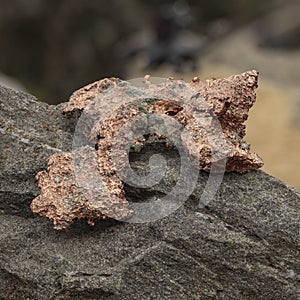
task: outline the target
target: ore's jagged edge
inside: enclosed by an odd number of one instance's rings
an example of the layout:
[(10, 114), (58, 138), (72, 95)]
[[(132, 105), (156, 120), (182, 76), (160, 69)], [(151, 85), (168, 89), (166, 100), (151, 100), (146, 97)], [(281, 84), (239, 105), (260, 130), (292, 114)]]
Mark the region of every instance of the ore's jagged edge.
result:
[[(97, 160), (97, 170), (88, 170), (102, 176), (104, 186), (111, 192), (112, 198), (104, 194), (90, 195), (90, 191), (79, 188), (74, 173), (71, 153), (56, 154), (49, 158), (48, 171), (38, 173), (37, 178), (41, 191), (41, 195), (34, 199), (31, 205), (32, 211), (47, 217), (53, 221), (55, 230), (66, 229), (75, 219), (84, 218), (88, 219), (89, 224), (93, 225), (93, 220), (110, 217), (121, 220), (129, 217), (132, 213), (128, 208), (123, 189), (123, 184), (116, 175), (107, 146), (111, 145), (115, 132), (106, 132), (102, 130), (101, 134), (108, 135), (105, 141), (98, 141)], [(244, 122), (248, 116), (248, 112), (255, 101), (256, 96), (254, 91), (257, 87), (258, 73), (254, 70), (239, 75), (235, 75), (224, 79), (214, 79), (203, 81), (196, 77), (188, 85), (202, 96), (217, 117), (222, 127), (226, 143), (230, 151), (227, 156), (226, 171), (236, 171), (241, 173), (261, 167), (263, 163), (259, 156), (250, 152), (250, 146), (242, 139), (245, 134), (245, 127)], [(207, 139), (201, 139), (197, 126), (184, 110), (178, 109), (177, 105), (163, 99), (147, 107), (147, 111), (154, 110), (158, 113), (168, 115), (170, 109), (176, 119), (186, 127), (192, 134), (199, 148), (197, 155), (199, 160), (199, 168), (209, 172), (212, 162)], [(64, 108), (63, 113), (70, 117), (78, 117), (101, 93), (117, 86), (121, 80), (114, 78), (107, 78), (88, 85), (73, 93)], [(132, 117), (121, 114), (122, 120), (120, 121), (115, 113), (105, 121), (115, 125), (106, 127), (116, 131)]]
[[(49, 158), (47, 171), (39, 172), (36, 176), (41, 191), (40, 195), (33, 200), (31, 204), (32, 211), (48, 218), (52, 221), (56, 230), (63, 230), (68, 228), (75, 219), (87, 218), (89, 224), (93, 225), (95, 220), (111, 218), (118, 220), (122, 220), (128, 218), (132, 213), (128, 208), (128, 203), (124, 196), (123, 185), (121, 181), (117, 179), (118, 185), (114, 186), (114, 191), (109, 192), (105, 189), (99, 189), (99, 183), (94, 187), (92, 181), (87, 182), (90, 186), (79, 186), (76, 177), (79, 176), (86, 178), (97, 171), (93, 169), (94, 163), (89, 163), (85, 164), (85, 168), (80, 169), (80, 173), (76, 174), (74, 163), (74, 155), (83, 162), (87, 159), (92, 159), (88, 155), (89, 151), (83, 147), (83, 149), (79, 149), (76, 154), (72, 153), (66, 153), (54, 154)], [(93, 195), (90, 195), (92, 190)]]
[(91, 101), (92, 101), (102, 92), (115, 87), (117, 83), (122, 81), (118, 78), (110, 77), (112, 78), (106, 78), (92, 83), (87, 85), (80, 89), (73, 92), (63, 110), (63, 114), (65, 114), (70, 117), (78, 117), (78, 112), (80, 112), (89, 105)]
[(255, 90), (258, 86), (258, 73), (255, 69), (241, 74), (231, 76), (227, 78), (215, 79), (210, 79), (203, 82), (196, 76), (189, 85), (201, 94), (206, 99), (207, 103), (217, 117), (222, 127), (223, 132), (227, 145), (231, 150), (227, 156), (226, 171), (234, 171), (242, 173), (251, 170), (259, 168), (263, 166), (263, 161), (256, 153), (250, 153), (250, 145), (242, 139), (245, 135), (245, 127), (244, 123), (247, 119), (249, 110), (252, 107), (256, 100)]

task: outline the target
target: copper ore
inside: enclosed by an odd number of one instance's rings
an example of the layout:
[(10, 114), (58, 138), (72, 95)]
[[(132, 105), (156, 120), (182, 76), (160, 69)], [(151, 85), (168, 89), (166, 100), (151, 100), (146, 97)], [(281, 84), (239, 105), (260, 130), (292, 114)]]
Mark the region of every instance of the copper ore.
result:
[[(140, 114), (148, 114), (153, 112), (176, 119), (184, 128), (190, 132), (197, 147), (196, 152), (191, 153), (188, 144), (185, 151), (196, 158), (199, 170), (209, 171), (213, 162), (208, 140), (209, 132), (195, 121), (191, 113), (177, 102), (169, 100), (162, 96), (163, 100), (156, 97), (144, 99), (129, 103), (123, 102), (104, 122), (98, 120), (84, 133), (89, 140), (96, 145), (96, 150), (92, 150), (86, 146), (76, 151), (76, 155), (88, 161), (95, 160), (96, 169), (85, 167), (76, 175), (73, 159), (75, 154), (71, 153), (55, 154), (49, 158), (47, 171), (39, 172), (36, 177), (42, 193), (32, 201), (31, 207), (32, 211), (53, 220), (54, 228), (58, 230), (67, 228), (75, 219), (86, 218), (91, 226), (96, 219), (114, 218), (120, 221), (130, 217), (134, 212), (129, 210), (122, 183), (116, 173), (116, 168), (112, 161), (111, 150), (113, 144), (120, 129), (134, 117)], [(256, 100), (255, 88), (257, 88), (258, 72), (254, 70), (241, 74), (222, 79), (213, 79), (202, 81), (196, 76), (189, 84), (169, 78), (169, 83), (183, 84), (195, 91), (195, 102), (200, 94), (204, 98), (205, 106), (204, 108), (199, 100), (198, 104), (207, 116), (212, 111), (217, 118), (221, 126), (226, 144), (226, 171), (235, 171), (241, 173), (259, 168), (264, 164), (257, 154), (250, 152), (250, 145), (243, 140), (245, 133), (245, 122), (248, 116), (248, 112)], [(116, 88), (122, 80), (115, 78), (101, 80), (84, 87), (73, 93), (64, 108), (63, 113), (70, 117), (77, 117), (92, 110), (101, 110), (106, 105), (100, 106), (94, 105), (95, 99), (105, 91)], [(165, 141), (168, 147), (169, 142), (165, 136), (156, 133), (136, 140), (132, 146), (133, 150), (141, 149), (147, 140), (154, 136), (159, 140)], [(77, 175), (83, 178), (91, 178), (91, 174), (95, 174), (94, 177), (101, 176), (104, 187), (100, 190), (98, 183), (88, 179), (89, 186), (79, 187)], [(155, 86), (150, 84), (151, 79), (148, 75), (144, 81), (149, 83), (148, 94), (155, 95)], [(118, 137), (117, 147), (121, 149), (126, 145), (126, 137)], [(120, 161), (126, 161), (127, 152), (124, 150), (120, 156)], [(110, 101), (122, 101), (118, 99), (110, 99)], [(119, 169), (126, 168), (120, 164)], [(216, 136), (213, 142), (218, 143)], [(94, 163), (87, 163), (86, 166), (90, 166)], [(88, 156), (93, 152), (95, 156)]]
[(258, 72), (254, 70), (240, 74), (221, 79), (214, 79), (202, 81), (198, 78), (194, 78), (190, 84), (192, 88), (198, 91), (206, 99), (207, 103), (217, 117), (222, 127), (223, 132), (227, 145), (231, 150), (227, 156), (226, 171), (234, 171), (242, 173), (251, 170), (259, 168), (263, 166), (263, 161), (256, 153), (250, 153), (250, 145), (242, 139), (246, 135), (244, 122), (247, 120), (249, 110), (253, 105), (256, 100), (255, 90), (258, 86)]
[[(128, 208), (128, 204), (124, 194), (122, 182), (116, 178), (114, 184), (107, 184), (112, 193), (107, 193), (105, 189), (99, 189), (99, 185), (95, 186), (92, 185), (83, 187), (78, 185), (75, 179), (76, 175), (74, 171), (75, 167), (73, 160), (74, 153), (58, 153), (51, 156), (48, 161), (48, 167), (47, 171), (39, 172), (36, 176), (41, 191), (40, 195), (33, 200), (31, 204), (32, 211), (48, 218), (54, 223), (54, 229), (59, 230), (67, 229), (72, 222), (76, 219), (86, 218), (89, 224), (93, 225), (95, 219), (105, 219), (109, 216), (115, 219), (120, 220), (124, 219), (130, 216), (132, 212)], [(90, 152), (84, 147), (76, 152), (76, 157), (80, 157), (82, 161), (93, 158), (87, 156)], [(86, 164), (87, 168), (81, 170), (80, 176), (86, 177), (92, 172), (98, 172), (92, 169), (93, 164)], [(93, 191), (93, 195), (89, 194)]]

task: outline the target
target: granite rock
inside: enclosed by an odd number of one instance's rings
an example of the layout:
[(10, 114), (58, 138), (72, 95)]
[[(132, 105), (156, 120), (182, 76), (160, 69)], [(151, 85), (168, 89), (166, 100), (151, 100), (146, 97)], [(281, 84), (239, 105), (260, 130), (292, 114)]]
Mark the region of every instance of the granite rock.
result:
[(29, 205), (33, 197), (39, 194), (39, 190), (36, 185), (34, 178), (37, 172), (44, 169), (47, 165), (47, 160), (52, 154), (70, 150), (72, 146), (72, 139), (75, 122), (69, 121), (65, 117), (61, 115), (61, 106), (50, 106), (42, 102), (37, 102), (36, 98), (28, 94), (0, 86), (0, 138), (1, 142), (0, 163), (0, 195), (1, 211), (7, 213), (32, 215), (31, 214)]
[[(50, 221), (35, 215), (29, 209), (30, 202), (40, 192), (34, 178), (38, 171), (45, 169), (48, 157), (55, 153), (70, 151), (74, 122), (65, 118), (60, 112), (61, 108), (37, 102), (35, 98), (27, 94), (0, 87), (0, 130), (1, 138), (0, 161), (0, 200), (1, 206), (0, 225), (0, 299), (180, 299), (299, 299), (300, 295), (300, 192), (261, 171), (251, 171), (244, 174), (226, 173), (221, 186), (214, 199), (203, 208), (199, 208), (198, 203), (208, 175), (200, 172), (197, 187), (186, 203), (170, 216), (155, 222), (143, 224), (122, 223), (111, 219), (99, 221), (91, 228), (83, 219), (72, 225), (67, 232), (54, 232)], [(148, 201), (158, 193), (167, 193), (176, 176), (179, 156), (174, 149), (164, 149), (170, 168), (169, 177), (161, 181), (159, 191), (150, 190), (146, 191), (125, 187), (128, 201)], [(132, 166), (138, 169), (147, 163), (149, 156), (157, 150), (150, 147), (131, 155)]]

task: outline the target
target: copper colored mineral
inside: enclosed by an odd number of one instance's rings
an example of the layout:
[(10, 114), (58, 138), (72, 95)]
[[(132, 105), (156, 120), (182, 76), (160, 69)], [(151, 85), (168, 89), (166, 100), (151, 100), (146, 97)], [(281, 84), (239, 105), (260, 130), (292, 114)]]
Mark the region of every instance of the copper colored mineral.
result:
[[(113, 218), (119, 220), (124, 220), (134, 214), (129, 208), (123, 188), (123, 183), (116, 173), (127, 167), (122, 165), (122, 161), (128, 160), (126, 149), (122, 149), (128, 141), (128, 136), (118, 135), (119, 131), (133, 119), (140, 115), (150, 115), (154, 113), (174, 120), (191, 134), (195, 147), (189, 147), (188, 141), (184, 144), (186, 151), (190, 156), (194, 157), (199, 170), (210, 171), (213, 165), (218, 165), (218, 156), (212, 156), (212, 144), (217, 145), (221, 144), (220, 138), (210, 128), (198, 122), (189, 108), (191, 104), (195, 109), (209, 124), (218, 123), (223, 134), (224, 143), (222, 147), (226, 156), (226, 171), (233, 171), (241, 173), (259, 168), (263, 165), (261, 158), (250, 150), (249, 144), (243, 140), (245, 133), (245, 122), (248, 116), (248, 112), (256, 100), (255, 90), (257, 87), (258, 73), (254, 70), (223, 79), (214, 79), (203, 81), (196, 77), (189, 83), (170, 78), (163, 87), (151, 83), (149, 76), (145, 77), (145, 93), (125, 82), (115, 78), (104, 79), (91, 84), (73, 93), (64, 108), (63, 113), (70, 117), (81, 117), (81, 134), (88, 142), (77, 146), (72, 153), (55, 154), (48, 159), (48, 170), (38, 173), (36, 177), (42, 193), (32, 201), (31, 207), (32, 211), (53, 220), (55, 230), (66, 229), (75, 219), (86, 218), (91, 226), (96, 219)], [(155, 139), (165, 141), (166, 146), (170, 146), (168, 137), (163, 134), (154, 132), (132, 140), (131, 151), (137, 151), (142, 148), (145, 143)], [(120, 148), (118, 170), (113, 160), (112, 147)], [(182, 91), (181, 96), (174, 101), (173, 94), (176, 89)], [(102, 179), (102, 184), (97, 181), (99, 175)], [(81, 172), (76, 172), (78, 167)], [(137, 127), (144, 124), (136, 124)], [(179, 133), (174, 130), (174, 134)]]

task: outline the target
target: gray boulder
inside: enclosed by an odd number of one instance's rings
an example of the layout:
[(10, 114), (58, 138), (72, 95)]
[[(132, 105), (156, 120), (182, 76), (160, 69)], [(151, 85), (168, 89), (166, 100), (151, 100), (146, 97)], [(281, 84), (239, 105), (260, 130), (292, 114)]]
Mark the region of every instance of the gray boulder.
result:
[[(47, 157), (56, 152), (71, 150), (74, 123), (60, 113), (61, 106), (52, 106), (39, 102), (31, 95), (0, 87), (0, 135), (1, 139), (0, 158), (0, 270), (0, 299), (199, 299), (300, 299), (300, 192), (261, 171), (254, 171), (243, 174), (227, 173), (215, 198), (203, 208), (199, 208), (198, 203), (208, 176), (200, 171), (197, 187), (191, 197), (176, 212), (161, 220), (145, 224), (132, 224), (108, 220), (96, 222), (95, 227), (90, 227), (82, 220), (77, 222), (66, 232), (54, 232), (50, 220), (33, 215), (29, 208), (30, 202), (39, 192), (34, 177), (37, 172), (47, 167)], [(178, 153), (173, 149), (163, 150), (169, 169), (168, 175), (159, 185), (159, 194), (167, 193), (175, 178), (179, 161)], [(153, 190), (141, 190), (127, 187), (128, 200), (133, 201), (149, 201), (158, 192)], [(140, 153), (132, 155), (131, 159), (133, 168), (140, 169), (148, 160), (149, 156), (158, 150), (150, 146)]]

